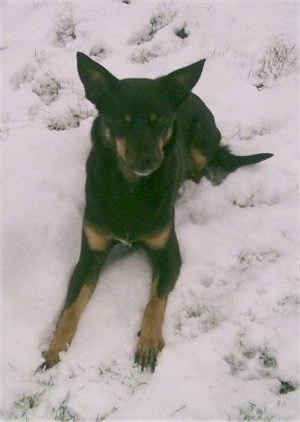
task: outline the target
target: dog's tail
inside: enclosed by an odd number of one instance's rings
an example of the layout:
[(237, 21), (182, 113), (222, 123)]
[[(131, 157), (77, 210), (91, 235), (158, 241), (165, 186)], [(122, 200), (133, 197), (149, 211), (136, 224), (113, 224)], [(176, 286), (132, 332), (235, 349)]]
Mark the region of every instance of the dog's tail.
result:
[(270, 153), (262, 153), (251, 155), (244, 156), (240, 156), (232, 154), (227, 146), (220, 146), (215, 156), (209, 164), (207, 170), (208, 170), (207, 174), (209, 178), (214, 180), (214, 182), (218, 184), (222, 180), (230, 173), (235, 171), (240, 167), (255, 164), (265, 160), (272, 157), (274, 155)]
[(251, 155), (243, 156), (239, 156), (232, 154), (226, 146), (220, 146), (217, 153), (212, 162), (212, 164), (216, 165), (220, 167), (224, 170), (230, 172), (234, 171), (240, 167), (257, 163), (272, 157), (274, 155), (270, 153), (262, 153)]

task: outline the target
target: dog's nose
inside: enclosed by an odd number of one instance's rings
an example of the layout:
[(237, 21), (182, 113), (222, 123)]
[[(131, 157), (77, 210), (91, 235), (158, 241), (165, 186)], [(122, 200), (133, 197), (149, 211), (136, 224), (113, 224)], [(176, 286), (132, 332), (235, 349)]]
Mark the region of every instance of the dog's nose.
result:
[(136, 164), (134, 172), (139, 175), (147, 175), (153, 172), (158, 168), (160, 164), (160, 160), (158, 157), (150, 155), (145, 155), (141, 157), (140, 156), (137, 163)]

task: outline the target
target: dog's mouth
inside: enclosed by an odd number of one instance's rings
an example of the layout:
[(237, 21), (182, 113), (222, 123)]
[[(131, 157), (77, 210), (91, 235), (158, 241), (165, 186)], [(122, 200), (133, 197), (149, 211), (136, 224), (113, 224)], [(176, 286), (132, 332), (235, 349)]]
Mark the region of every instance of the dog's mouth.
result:
[(141, 161), (140, 159), (138, 163), (135, 163), (130, 166), (132, 173), (133, 173), (137, 176), (142, 177), (146, 177), (150, 175), (156, 171), (160, 166), (163, 160), (163, 155), (160, 157), (150, 158), (142, 160)]
[(146, 166), (136, 165), (129, 163), (121, 157), (119, 157), (119, 162), (120, 168), (125, 176), (131, 179), (131, 175), (135, 177), (141, 178), (145, 178), (149, 176), (155, 172), (160, 166), (162, 161), (158, 162), (154, 165), (150, 166)]
[(146, 177), (153, 173), (157, 170), (159, 166), (156, 166), (156, 167), (152, 169), (138, 170), (133, 170), (133, 173), (137, 176), (142, 177)]
[(129, 149), (128, 152), (127, 146), (127, 142), (126, 138), (116, 138), (116, 147), (119, 159), (120, 164), (122, 169), (136, 176), (141, 177), (146, 177), (152, 174), (159, 168), (162, 163), (164, 156), (162, 145), (154, 151), (141, 151), (137, 152)]

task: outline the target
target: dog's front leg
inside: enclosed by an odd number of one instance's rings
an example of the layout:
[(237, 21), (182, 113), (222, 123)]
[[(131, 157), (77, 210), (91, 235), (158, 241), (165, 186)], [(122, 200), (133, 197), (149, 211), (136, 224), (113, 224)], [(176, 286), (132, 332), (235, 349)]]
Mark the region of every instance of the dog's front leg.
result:
[(150, 257), (153, 264), (153, 279), (151, 288), (150, 299), (145, 309), (135, 355), (135, 362), (141, 366), (142, 370), (146, 367), (150, 367), (152, 372), (154, 371), (158, 354), (164, 346), (164, 341), (162, 332), (168, 295), (173, 288), (179, 275), (181, 260), (177, 239), (173, 227), (169, 226), (153, 236), (145, 237), (142, 241)]
[(66, 350), (70, 344), (75, 334), (80, 317), (86, 306), (94, 290), (98, 280), (100, 270), (106, 257), (113, 246), (113, 242), (95, 232), (90, 227), (85, 226), (83, 231), (80, 257), (78, 262), (71, 277), (65, 302), (62, 312), (56, 326), (55, 331), (47, 351), (43, 352), (44, 361), (42, 368), (48, 369), (59, 361), (59, 353)]

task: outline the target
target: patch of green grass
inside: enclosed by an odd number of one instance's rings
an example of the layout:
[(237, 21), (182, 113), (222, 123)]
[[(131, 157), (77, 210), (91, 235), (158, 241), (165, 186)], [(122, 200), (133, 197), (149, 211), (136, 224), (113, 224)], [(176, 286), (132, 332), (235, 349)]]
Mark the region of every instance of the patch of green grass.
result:
[(261, 60), (259, 68), (256, 74), (258, 80), (256, 86), (259, 89), (261, 89), (270, 81), (278, 79), (282, 75), (288, 73), (291, 69), (293, 70), (297, 66), (297, 62), (296, 45), (288, 45), (281, 39), (275, 39), (269, 46), (266, 50)]
[(69, 408), (68, 403), (68, 402), (70, 398), (70, 392), (69, 392), (63, 401), (57, 407), (53, 409), (54, 420), (63, 421), (78, 421), (79, 419), (79, 415), (71, 409)]
[(175, 18), (176, 12), (164, 5), (160, 5), (156, 11), (150, 19), (150, 21), (143, 30), (140, 31), (137, 35), (133, 36), (129, 42), (131, 44), (135, 44), (139, 45), (152, 40), (158, 31), (159, 31), (165, 27)]
[(65, 46), (67, 43), (76, 39), (75, 26), (73, 16), (73, 12), (71, 3), (63, 3), (63, 4), (58, 13), (56, 17), (56, 22), (55, 43), (59, 46)]
[(291, 382), (285, 381), (280, 380), (281, 386), (279, 391), (280, 392), (278, 393), (282, 395), (287, 394), (296, 390), (296, 388)]
[(187, 39), (185, 38), (189, 37), (189, 32), (187, 32), (186, 27), (186, 22), (183, 26), (175, 29), (174, 32), (176, 36), (182, 39)]
[(256, 403), (251, 403), (251, 402), (244, 406), (245, 407), (240, 407), (239, 410), (239, 415), (238, 420), (245, 421), (269, 421), (273, 419), (270, 415), (268, 415), (265, 408), (262, 409), (255, 404)]
[(138, 49), (135, 53), (132, 54), (131, 58), (131, 62), (133, 63), (137, 63), (144, 64), (149, 62), (153, 59), (160, 56), (161, 52), (159, 47), (154, 47), (150, 49), (148, 48), (142, 48)]
[(13, 404), (15, 408), (21, 416), (22, 417), (26, 417), (28, 412), (32, 409), (33, 409), (39, 406), (42, 393), (36, 393), (32, 395), (28, 394), (25, 394), (18, 400)]

